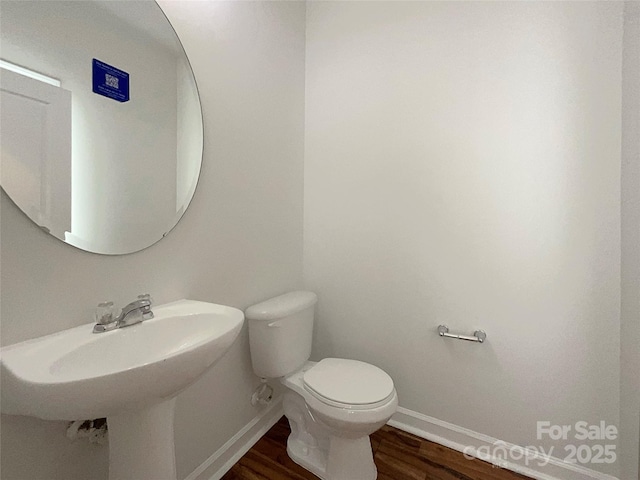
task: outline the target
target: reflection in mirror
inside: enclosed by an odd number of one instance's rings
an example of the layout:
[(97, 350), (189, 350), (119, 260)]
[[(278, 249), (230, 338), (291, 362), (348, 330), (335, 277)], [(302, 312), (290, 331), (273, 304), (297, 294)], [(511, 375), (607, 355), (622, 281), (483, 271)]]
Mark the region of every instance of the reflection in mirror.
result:
[(200, 103), (193, 73), (178, 38), (158, 5), (153, 0), (133, 1), (49, 1), (1, 0), (0, 5), (0, 56), (4, 62), (0, 71), (1, 101), (1, 151), (0, 180), (5, 193), (40, 227), (65, 242), (88, 251), (106, 254), (120, 254), (138, 251), (158, 241), (176, 225), (193, 197), (201, 166), (203, 134)]

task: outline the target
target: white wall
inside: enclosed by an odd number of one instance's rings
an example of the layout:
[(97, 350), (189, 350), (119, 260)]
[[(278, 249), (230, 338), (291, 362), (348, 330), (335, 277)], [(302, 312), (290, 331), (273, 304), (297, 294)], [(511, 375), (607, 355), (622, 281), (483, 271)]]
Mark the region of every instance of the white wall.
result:
[[(159, 304), (186, 297), (244, 308), (255, 302), (302, 286), (302, 218), (304, 94), (304, 4), (284, 2), (182, 2), (166, 0), (160, 3), (182, 40), (190, 58), (201, 93), (206, 131), (202, 175), (193, 202), (180, 223), (164, 240), (146, 250), (126, 256), (107, 257), (81, 252), (41, 232), (2, 192), (1, 202), (1, 332), (4, 345), (90, 322), (95, 303), (110, 298), (121, 306), (141, 292), (151, 292)], [(251, 370), (246, 331), (229, 352), (208, 374), (178, 397), (176, 418), (177, 475), (182, 479), (253, 418), (257, 411), (248, 402), (257, 381)], [(67, 443), (64, 424), (19, 417), (2, 416), (1, 459), (3, 480), (106, 479), (107, 448)]]
[[(384, 368), (394, 379), (402, 406), (518, 445), (555, 446), (554, 456), (565, 458), (564, 443), (536, 439), (536, 421), (571, 425), (580, 420), (618, 425), (619, 406), (620, 304), (620, 168), (622, 3), (602, 2), (311, 2), (307, 7), (304, 260), (306, 287), (319, 293), (315, 358), (333, 355), (367, 360)], [(438, 338), (435, 330), (439, 323), (469, 334), (479, 327), (487, 331), (488, 343), (481, 345)], [(587, 465), (616, 475), (617, 466)]]
[(622, 285), (621, 332), (621, 449), (621, 479), (631, 479), (639, 477), (640, 446), (639, 442), (640, 430), (640, 350), (640, 2), (628, 1), (625, 5), (625, 19), (623, 63), (622, 117), (623, 121), (622, 134)]

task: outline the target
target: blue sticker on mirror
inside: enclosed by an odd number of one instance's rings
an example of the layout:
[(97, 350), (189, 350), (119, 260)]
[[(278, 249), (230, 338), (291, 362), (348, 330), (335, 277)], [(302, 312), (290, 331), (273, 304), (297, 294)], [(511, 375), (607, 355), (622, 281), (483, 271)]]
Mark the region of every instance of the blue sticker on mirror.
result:
[(93, 58), (93, 92), (115, 100), (121, 102), (125, 102), (129, 101), (129, 74), (112, 66)]

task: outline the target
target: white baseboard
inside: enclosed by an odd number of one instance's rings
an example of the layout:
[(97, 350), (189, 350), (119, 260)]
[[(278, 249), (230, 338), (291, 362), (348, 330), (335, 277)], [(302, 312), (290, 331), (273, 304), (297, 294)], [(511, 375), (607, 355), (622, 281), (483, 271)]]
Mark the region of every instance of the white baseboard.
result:
[[(503, 452), (524, 451), (520, 447), (462, 427), (400, 407), (387, 424), (425, 439), (489, 462), (498, 467), (505, 468), (537, 480), (618, 480), (617, 478), (579, 465), (569, 463), (551, 456), (546, 463), (525, 455), (520, 459), (514, 459), (512, 455), (498, 456), (496, 445), (500, 445)], [(258, 415), (191, 473), (185, 480), (218, 480), (283, 416), (282, 397), (274, 399), (272, 404)]]
[(268, 407), (253, 419), (190, 474), (184, 480), (219, 480), (272, 426), (283, 416), (282, 401), (282, 396), (274, 399)]
[[(524, 450), (520, 447), (462, 427), (400, 407), (388, 423), (389, 425), (428, 440), (486, 461), (496, 466), (517, 472), (537, 480), (618, 480), (617, 478), (576, 464), (572, 464), (554, 457), (549, 457), (547, 463), (541, 459), (533, 457), (533, 452), (529, 452), (529, 459), (526, 454), (517, 459)], [(516, 452), (518, 455), (508, 455), (507, 452)], [(504, 456), (495, 455), (504, 452)], [(497, 445), (503, 448), (498, 451)]]

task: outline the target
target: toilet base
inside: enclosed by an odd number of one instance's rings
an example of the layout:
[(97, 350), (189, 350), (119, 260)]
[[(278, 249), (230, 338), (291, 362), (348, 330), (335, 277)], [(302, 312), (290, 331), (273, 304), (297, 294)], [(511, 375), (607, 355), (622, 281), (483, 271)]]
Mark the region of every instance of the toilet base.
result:
[(323, 480), (375, 480), (377, 476), (377, 471), (372, 455), (371, 445), (368, 437), (355, 440), (332, 437), (328, 464), (317, 448), (309, 449), (299, 443), (288, 441), (287, 452), (290, 458), (296, 463), (309, 471)]
[(375, 480), (377, 476), (377, 470), (374, 463), (370, 440), (368, 435), (355, 438), (347, 438), (336, 435), (330, 428), (317, 421), (310, 411), (303, 398), (292, 392), (287, 392), (284, 397), (283, 408), (291, 428), (291, 433), (287, 441), (287, 453), (293, 461), (323, 480)]
[(325, 473), (326, 471), (326, 462), (323, 455), (316, 449), (310, 449), (298, 443), (287, 441), (287, 454), (294, 462), (309, 471), (323, 480), (329, 480)]

